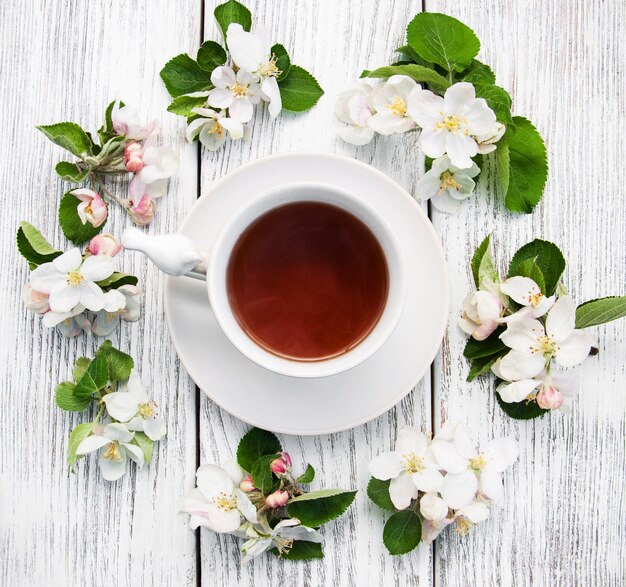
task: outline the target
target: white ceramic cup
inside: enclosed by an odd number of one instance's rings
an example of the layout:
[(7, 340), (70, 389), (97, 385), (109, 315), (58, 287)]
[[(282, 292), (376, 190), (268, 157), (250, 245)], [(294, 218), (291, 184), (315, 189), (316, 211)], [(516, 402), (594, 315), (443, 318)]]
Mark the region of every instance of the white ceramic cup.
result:
[[(247, 357), (262, 367), (283, 375), (302, 378), (318, 378), (338, 374), (359, 365), (375, 353), (386, 341), (397, 324), (404, 307), (407, 284), (405, 259), (398, 240), (380, 213), (348, 191), (321, 183), (295, 183), (274, 188), (256, 196), (245, 206), (238, 210), (220, 232), (207, 259), (203, 259), (188, 238), (178, 235), (166, 235), (162, 237), (149, 237), (135, 230), (125, 233), (123, 243), (126, 248), (144, 251), (161, 269), (172, 275), (186, 275), (199, 261), (202, 272), (206, 266), (206, 285), (211, 308), (219, 325), (232, 344)], [(232, 251), (240, 236), (257, 218), (277, 207), (299, 201), (310, 201), (328, 203), (348, 211), (368, 226), (382, 247), (388, 267), (389, 285), (386, 303), (378, 322), (364, 340), (345, 353), (331, 358), (312, 361), (301, 361), (284, 358), (270, 352), (251, 339), (241, 327), (230, 306), (227, 288), (227, 269)], [(164, 246), (158, 247), (160, 238)]]

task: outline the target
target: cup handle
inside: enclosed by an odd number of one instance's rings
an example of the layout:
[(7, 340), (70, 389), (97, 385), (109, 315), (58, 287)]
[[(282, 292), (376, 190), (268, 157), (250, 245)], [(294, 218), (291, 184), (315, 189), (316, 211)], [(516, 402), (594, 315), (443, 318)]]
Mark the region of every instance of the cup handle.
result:
[(152, 236), (146, 234), (131, 226), (123, 233), (121, 241), (124, 248), (142, 252), (162, 271), (173, 276), (186, 276), (201, 280), (206, 280), (206, 258), (195, 247), (191, 239), (183, 235), (171, 234)]

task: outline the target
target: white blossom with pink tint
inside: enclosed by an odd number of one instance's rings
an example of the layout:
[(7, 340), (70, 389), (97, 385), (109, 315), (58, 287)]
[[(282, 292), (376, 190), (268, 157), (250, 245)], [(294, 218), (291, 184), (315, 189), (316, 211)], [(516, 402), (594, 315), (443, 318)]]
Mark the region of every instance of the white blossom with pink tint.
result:
[(111, 234), (99, 234), (92, 238), (88, 247), (89, 252), (93, 255), (99, 255), (103, 254), (112, 257), (116, 256), (122, 248), (122, 246)]
[(239, 485), (240, 489), (246, 493), (248, 493), (256, 490), (256, 486), (255, 488), (251, 475), (247, 475), (240, 483)]
[(83, 224), (89, 223), (96, 228), (100, 226), (106, 221), (107, 215), (107, 206), (98, 193), (92, 190), (85, 188), (80, 188), (69, 192), (81, 201), (77, 208), (77, 212), (80, 219)]
[(28, 310), (37, 314), (45, 314), (50, 310), (49, 301), (49, 295), (45, 293), (39, 292), (32, 288), (28, 281), (24, 286), (22, 292), (22, 299)]
[(133, 193), (129, 203), (128, 212), (134, 222), (139, 226), (145, 226), (150, 223), (156, 210), (156, 205), (151, 196), (145, 193), (137, 198)]
[(459, 321), (459, 325), (463, 331), (472, 336), (475, 340), (482, 341), (489, 337), (498, 326), (498, 321), (503, 310), (503, 305), (501, 299), (497, 296), (489, 292), (479, 290), (468, 295), (463, 302), (463, 314)]
[(143, 165), (136, 175), (142, 184), (148, 185), (157, 184), (158, 187), (154, 187), (150, 195), (156, 198), (166, 192), (167, 180), (177, 172), (179, 167), (179, 157), (170, 147), (156, 146), (154, 139), (148, 139), (143, 146), (141, 157)]
[(129, 139), (144, 140), (157, 132), (159, 128), (159, 124), (156, 119), (147, 123), (140, 122), (137, 110), (131, 106), (122, 106), (121, 108), (117, 102), (111, 113), (111, 117), (113, 128), (118, 135), (122, 135)]

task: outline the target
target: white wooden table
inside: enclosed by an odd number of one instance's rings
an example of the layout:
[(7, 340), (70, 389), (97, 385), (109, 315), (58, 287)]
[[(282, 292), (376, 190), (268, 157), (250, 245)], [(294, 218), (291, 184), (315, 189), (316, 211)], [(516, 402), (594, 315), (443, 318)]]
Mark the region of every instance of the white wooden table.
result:
[[(164, 111), (169, 100), (158, 74), (165, 61), (181, 52), (195, 52), (202, 39), (219, 38), (212, 16), (215, 0), (136, 0), (124, 2), (6, 0), (0, 4), (0, 134), (1, 254), (0, 430), (0, 584), (9, 587), (32, 585), (206, 585), (416, 586), (418, 553), (393, 558), (382, 546), (383, 515), (365, 496), (368, 460), (392, 446), (397, 427), (407, 422), (435, 431), (447, 417), (462, 418), (479, 441), (507, 433), (520, 439), (521, 457), (507, 481), (505, 506), (463, 540), (449, 530), (437, 541), (421, 583), (441, 585), (622, 585), (626, 579), (624, 556), (625, 524), (626, 320), (597, 329), (601, 351), (578, 371), (580, 395), (571, 418), (557, 414), (530, 422), (511, 421), (497, 406), (490, 381), (465, 382), (468, 367), (461, 355), (464, 337), (453, 323), (472, 281), (467, 263), (476, 245), (492, 230), (502, 266), (519, 246), (539, 235), (560, 244), (568, 260), (567, 285), (579, 301), (610, 294), (624, 294), (626, 258), (625, 126), (626, 122), (626, 23), (618, 2), (555, 0), (480, 0), (360, 0), (248, 0), (253, 16), (290, 50), (293, 60), (313, 72), (327, 92), (314, 110), (304, 115), (283, 114), (274, 124), (265, 112), (254, 119), (252, 141), (230, 144), (218, 153), (201, 152), (184, 140), (184, 120)], [(354, 148), (334, 137), (333, 95), (365, 68), (388, 64), (410, 18), (421, 9), (446, 12), (469, 24), (482, 40), (481, 58), (494, 67), (500, 85), (512, 91), (515, 113), (531, 118), (545, 137), (549, 148), (550, 174), (544, 200), (532, 216), (511, 215), (482, 188), (457, 216), (430, 215), (445, 247), (452, 283), (451, 323), (430, 374), (396, 408), (367, 424), (340, 434), (309, 438), (282, 437), (285, 448), (320, 471), (318, 483), (362, 490), (346, 517), (324, 528), (326, 559), (310, 563), (281, 562), (268, 555), (241, 569), (236, 539), (189, 531), (186, 517), (176, 515), (183, 495), (192, 485), (197, 465), (229, 458), (247, 426), (216, 406), (198, 391), (177, 360), (165, 326), (161, 276), (138, 255), (122, 255), (124, 269), (137, 274), (144, 292), (142, 320), (122, 326), (112, 340), (137, 359), (154, 396), (166, 414), (169, 431), (151, 465), (111, 485), (102, 480), (94, 460), (81, 462), (73, 476), (65, 465), (67, 434), (84, 416), (68, 416), (53, 405), (54, 384), (67, 378), (75, 357), (94, 352), (100, 341), (88, 335), (69, 340), (43, 326), (22, 307), (18, 292), (29, 271), (13, 245), (18, 221), (30, 220), (60, 248), (66, 245), (55, 222), (58, 198), (68, 187), (52, 171), (63, 154), (33, 127), (68, 119), (95, 130), (107, 103), (117, 97), (162, 120), (164, 141), (180, 150), (182, 167), (149, 232), (173, 232), (203, 188), (242, 164), (270, 153), (309, 149), (343, 153), (376, 166), (412, 193), (422, 168), (413, 136), (379, 138), (367, 147)], [(127, 220), (115, 212), (108, 228), (120, 235)]]

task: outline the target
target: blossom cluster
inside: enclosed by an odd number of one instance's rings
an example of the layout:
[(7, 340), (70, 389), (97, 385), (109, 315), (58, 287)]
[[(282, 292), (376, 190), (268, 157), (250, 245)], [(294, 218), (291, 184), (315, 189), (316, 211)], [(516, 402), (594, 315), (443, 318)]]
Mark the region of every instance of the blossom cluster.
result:
[[(501, 500), (503, 496), (503, 484), (502, 475), (518, 458), (518, 448), (516, 442), (509, 438), (498, 438), (479, 448), (471, 441), (463, 423), (447, 421), (431, 440), (422, 432), (408, 425), (399, 430), (394, 451), (382, 454), (374, 458), (368, 467), (373, 478), (367, 492), (375, 503), (386, 509), (393, 509), (403, 512), (400, 516), (393, 514), (386, 524), (386, 531), (394, 528), (397, 520), (402, 520), (403, 529), (413, 528), (416, 534), (386, 545), (393, 554), (401, 554), (415, 547), (420, 541), (429, 545), (446, 526), (454, 523), (458, 533), (465, 535), (472, 526), (485, 520), (489, 516), (491, 504)], [(407, 523), (406, 514), (415, 519), (415, 524)]]
[(348, 142), (358, 145), (368, 144), (376, 133), (387, 135), (403, 133), (416, 129), (420, 131), (418, 145), (426, 156), (433, 159), (430, 169), (420, 180), (417, 187), (417, 195), (424, 200), (430, 200), (437, 209), (452, 213), (458, 210), (462, 201), (470, 197), (475, 187), (474, 179), (481, 171), (472, 159), (478, 154), (488, 154), (496, 149), (496, 144), (506, 130), (504, 125), (496, 120), (496, 115), (483, 98), (476, 98), (474, 85), (465, 81), (451, 85), (442, 97), (423, 87), (406, 75), (394, 75), (385, 80), (363, 79), (356, 82), (340, 94), (336, 107), (336, 116), (344, 123), (339, 129), (339, 135)]
[[(322, 536), (318, 529), (322, 524), (342, 514), (352, 502), (355, 492), (336, 490), (305, 491), (303, 485), (314, 481), (314, 471), (310, 464), (302, 475), (294, 476), (290, 455), (281, 449), (278, 439), (271, 433), (258, 429), (252, 429), (243, 437), (237, 452), (237, 460), (233, 459), (219, 465), (200, 465), (196, 475), (196, 486), (187, 495), (182, 506), (182, 512), (189, 514), (191, 528), (205, 527), (217, 533), (227, 533), (246, 540), (241, 547), (244, 563), (268, 551), (287, 559), (301, 560), (322, 557)], [(267, 447), (278, 452), (263, 455), (259, 447)]]
[(502, 280), (495, 270), (487, 237), (477, 250), (472, 261), (477, 289), (466, 297), (462, 303), (463, 311), (458, 324), (470, 337), (463, 354), (472, 362), (469, 380), (490, 371), (497, 377), (496, 391), (502, 407), (513, 417), (522, 418), (536, 417), (550, 410), (559, 409), (569, 412), (576, 391), (573, 379), (566, 371), (580, 364), (590, 355), (596, 343), (594, 337), (582, 328), (607, 322), (626, 315), (626, 299), (622, 297), (602, 298), (578, 305), (560, 282), (565, 265), (563, 255), (556, 245), (547, 241), (535, 240), (521, 248), (514, 256), (506, 279)]
[(71, 433), (68, 445), (68, 462), (72, 466), (82, 457), (95, 452), (99, 453), (98, 465), (105, 480), (114, 481), (122, 477), (127, 471), (127, 460), (132, 461), (140, 467), (150, 462), (154, 443), (166, 435), (165, 419), (159, 414), (157, 404), (149, 397), (134, 366), (134, 362), (130, 356), (112, 347), (110, 341), (105, 341), (91, 360), (84, 357), (78, 359), (74, 368), (74, 381), (64, 381), (57, 386), (55, 400), (59, 408), (70, 411), (82, 411), (94, 405), (98, 408), (95, 420), (78, 425)]
[[(116, 256), (122, 247), (111, 234), (99, 234), (92, 238), (83, 254), (77, 247), (63, 253), (59, 251), (54, 252), (51, 261), (39, 264), (33, 268), (23, 289), (22, 298), (27, 309), (41, 316), (44, 327), (57, 327), (65, 336), (72, 337), (85, 331), (100, 336), (107, 336), (119, 325), (120, 321), (134, 322), (140, 317), (140, 309), (138, 299), (141, 291), (136, 287), (137, 277), (116, 272)], [(28, 257), (28, 250), (24, 248), (23, 252), (32, 265), (33, 258)]]
[[(157, 145), (159, 130), (158, 120), (142, 123), (135, 108), (114, 100), (108, 107), (105, 116), (105, 122), (95, 135), (99, 142), (75, 123), (65, 122), (38, 127), (48, 138), (80, 159), (75, 162), (64, 161), (58, 164), (55, 170), (64, 179), (73, 183), (89, 182), (91, 187), (71, 190), (64, 196), (59, 212), (59, 221), (66, 237), (79, 245), (102, 230), (108, 216), (108, 203), (114, 202), (120, 205), (137, 225), (144, 226), (152, 221), (156, 208), (156, 199), (167, 193), (168, 181), (177, 171), (179, 166), (179, 157), (171, 148)], [(104, 178), (110, 176), (131, 174), (128, 197), (120, 197), (107, 188)]]

